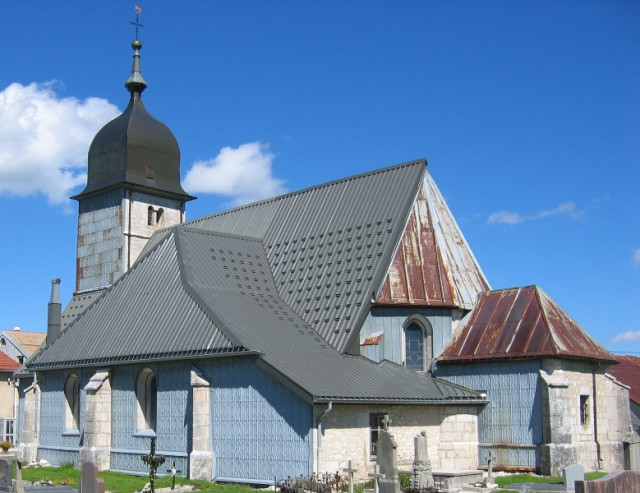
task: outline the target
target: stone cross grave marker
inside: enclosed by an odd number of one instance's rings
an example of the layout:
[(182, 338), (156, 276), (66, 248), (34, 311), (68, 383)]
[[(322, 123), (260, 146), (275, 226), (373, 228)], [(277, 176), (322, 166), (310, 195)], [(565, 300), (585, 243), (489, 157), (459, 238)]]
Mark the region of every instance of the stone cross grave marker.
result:
[(353, 474), (358, 471), (356, 470), (358, 469), (352, 468), (352, 462), (353, 461), (349, 460), (347, 468), (343, 468), (342, 470), (347, 473), (348, 480), (349, 486), (349, 493), (353, 493), (354, 489), (353, 488)]
[(575, 481), (584, 481), (584, 467), (579, 464), (574, 464), (563, 469), (563, 480), (565, 491), (575, 491)]
[(156, 438), (151, 438), (150, 453), (141, 456), (143, 462), (150, 467), (150, 489), (151, 493), (155, 493), (155, 482), (157, 475), (157, 468), (165, 462), (165, 456), (156, 455), (155, 451), (156, 449)]
[(81, 467), (81, 475), (79, 483), (78, 493), (105, 493), (105, 488), (104, 479), (97, 477), (98, 469), (97, 465), (92, 462), (82, 462)]
[(434, 479), (432, 473), (431, 465), (428, 457), (426, 432), (423, 431), (414, 438), (414, 457), (411, 481), (411, 488), (421, 490), (431, 487), (434, 487)]
[(12, 487), (12, 466), (9, 461), (4, 459), (0, 459), (0, 492), (11, 492), (13, 488)]
[(379, 493), (400, 493), (400, 483), (398, 477), (397, 452), (397, 443), (394, 436), (388, 429), (391, 422), (387, 414), (382, 420), (383, 429), (379, 433), (376, 449), (377, 457), (377, 463), (380, 469), (380, 473), (385, 476), (378, 481)]
[(378, 493), (380, 492), (379, 485), (379, 480), (385, 477), (380, 471), (380, 466), (376, 464), (375, 468), (374, 473), (369, 473), (368, 476), (373, 478), (374, 482), (374, 493)]

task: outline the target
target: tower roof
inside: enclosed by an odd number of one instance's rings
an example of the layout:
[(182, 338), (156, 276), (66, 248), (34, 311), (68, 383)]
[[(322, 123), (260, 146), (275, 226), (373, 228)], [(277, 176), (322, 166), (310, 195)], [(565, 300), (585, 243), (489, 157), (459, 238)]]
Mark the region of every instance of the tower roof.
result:
[(80, 199), (115, 188), (133, 189), (171, 198), (190, 200), (194, 197), (185, 192), (180, 183), (180, 151), (177, 141), (169, 128), (149, 114), (142, 102), (141, 95), (147, 85), (140, 71), (140, 50), (143, 44), (137, 39), (131, 43), (134, 51), (131, 75), (124, 85), (130, 93), (130, 101), (123, 113), (105, 125), (96, 135), (89, 149), (87, 186), (81, 193), (71, 198)]

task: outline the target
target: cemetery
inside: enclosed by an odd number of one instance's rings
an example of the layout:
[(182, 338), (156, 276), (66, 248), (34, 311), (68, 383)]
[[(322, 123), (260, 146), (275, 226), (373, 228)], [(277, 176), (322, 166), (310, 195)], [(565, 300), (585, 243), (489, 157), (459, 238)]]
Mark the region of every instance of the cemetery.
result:
[[(640, 486), (640, 473), (636, 471), (617, 471), (612, 474), (589, 481), (585, 480), (585, 468), (578, 463), (563, 468), (562, 482), (510, 482), (506, 490), (500, 489), (492, 467), (493, 455), (489, 455), (486, 471), (433, 471), (428, 457), (426, 432), (422, 432), (414, 438), (414, 459), (411, 471), (400, 471), (398, 467), (396, 438), (390, 428), (391, 420), (385, 415), (377, 443), (377, 459), (374, 472), (367, 474), (369, 480), (363, 484), (356, 482), (354, 474), (358, 472), (350, 460), (340, 471), (302, 477), (274, 478), (272, 484), (250, 486), (228, 485), (226, 491), (231, 488), (273, 491), (284, 493), (466, 493), (476, 492), (509, 491), (547, 493), (555, 492), (604, 493), (619, 491), (636, 491)], [(5, 453), (0, 458), (0, 493), (109, 493), (105, 486), (105, 480), (98, 476), (98, 466), (92, 462), (81, 462), (77, 477), (77, 489), (73, 488), (76, 482), (69, 477), (63, 480), (35, 479), (23, 480), (23, 470), (49, 465), (45, 463), (24, 465), (18, 460), (18, 456)], [(174, 463), (168, 470), (165, 465), (165, 457), (156, 453), (156, 439), (151, 438), (149, 453), (141, 455), (140, 459), (149, 470), (149, 481), (135, 493), (182, 493), (192, 491), (212, 491), (221, 486), (212, 481), (209, 489), (201, 485), (177, 484), (176, 479), (184, 476)], [(170, 478), (170, 486), (156, 487), (158, 477)], [(117, 493), (127, 491), (118, 488)]]

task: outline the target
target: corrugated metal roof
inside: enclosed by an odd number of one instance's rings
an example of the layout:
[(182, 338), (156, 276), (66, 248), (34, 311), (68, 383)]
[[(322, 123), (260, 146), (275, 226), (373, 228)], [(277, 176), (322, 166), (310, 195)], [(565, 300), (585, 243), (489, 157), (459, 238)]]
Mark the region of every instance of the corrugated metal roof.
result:
[(629, 397), (635, 404), (640, 405), (640, 357), (636, 356), (618, 355), (615, 357), (619, 364), (612, 366), (609, 371), (617, 380), (630, 387), (629, 392)]
[(241, 235), (262, 240), (279, 295), (290, 306), (324, 339), (340, 352), (346, 351), (356, 336), (357, 330), (382, 282), (407, 221), (414, 201), (426, 172), (426, 160), (418, 160), (335, 181), (189, 222), (189, 226), (222, 233)]
[(437, 187), (428, 172), (412, 210), (407, 226), (376, 303), (380, 305), (409, 305), (458, 307), (468, 309), (473, 308), (478, 293), (490, 289), (489, 284)]
[(426, 172), (426, 161), (416, 161), (334, 182), (187, 223), (162, 232), (128, 272), (70, 323), (57, 340), (28, 363), (31, 369), (107, 364), (148, 359), (169, 359), (227, 354), (253, 354), (259, 363), (300, 388), (316, 401), (423, 403), (462, 402), (484, 402), (480, 394), (388, 362), (379, 365), (363, 357), (342, 355), (369, 309), (373, 292), (381, 285)]
[(584, 332), (582, 328), (571, 318), (536, 285), (518, 288), (498, 290), (481, 293), (468, 322), (452, 340), (445, 349), (438, 360), (443, 363), (470, 360), (486, 360), (491, 359), (556, 357), (576, 358), (594, 361), (615, 362), (615, 358)]

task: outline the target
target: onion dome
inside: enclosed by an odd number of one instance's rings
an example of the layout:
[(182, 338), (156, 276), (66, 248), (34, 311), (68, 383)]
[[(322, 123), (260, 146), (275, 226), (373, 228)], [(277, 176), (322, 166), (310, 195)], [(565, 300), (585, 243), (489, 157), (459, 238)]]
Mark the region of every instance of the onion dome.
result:
[(185, 192), (180, 183), (180, 150), (176, 139), (168, 127), (148, 113), (142, 102), (141, 95), (147, 85), (140, 71), (140, 51), (142, 43), (137, 39), (131, 43), (134, 51), (131, 74), (125, 85), (131, 96), (127, 107), (122, 114), (105, 125), (96, 135), (91, 144), (88, 155), (88, 172), (87, 185), (84, 191), (71, 198), (80, 199), (115, 188), (123, 188), (186, 201), (196, 198)]

